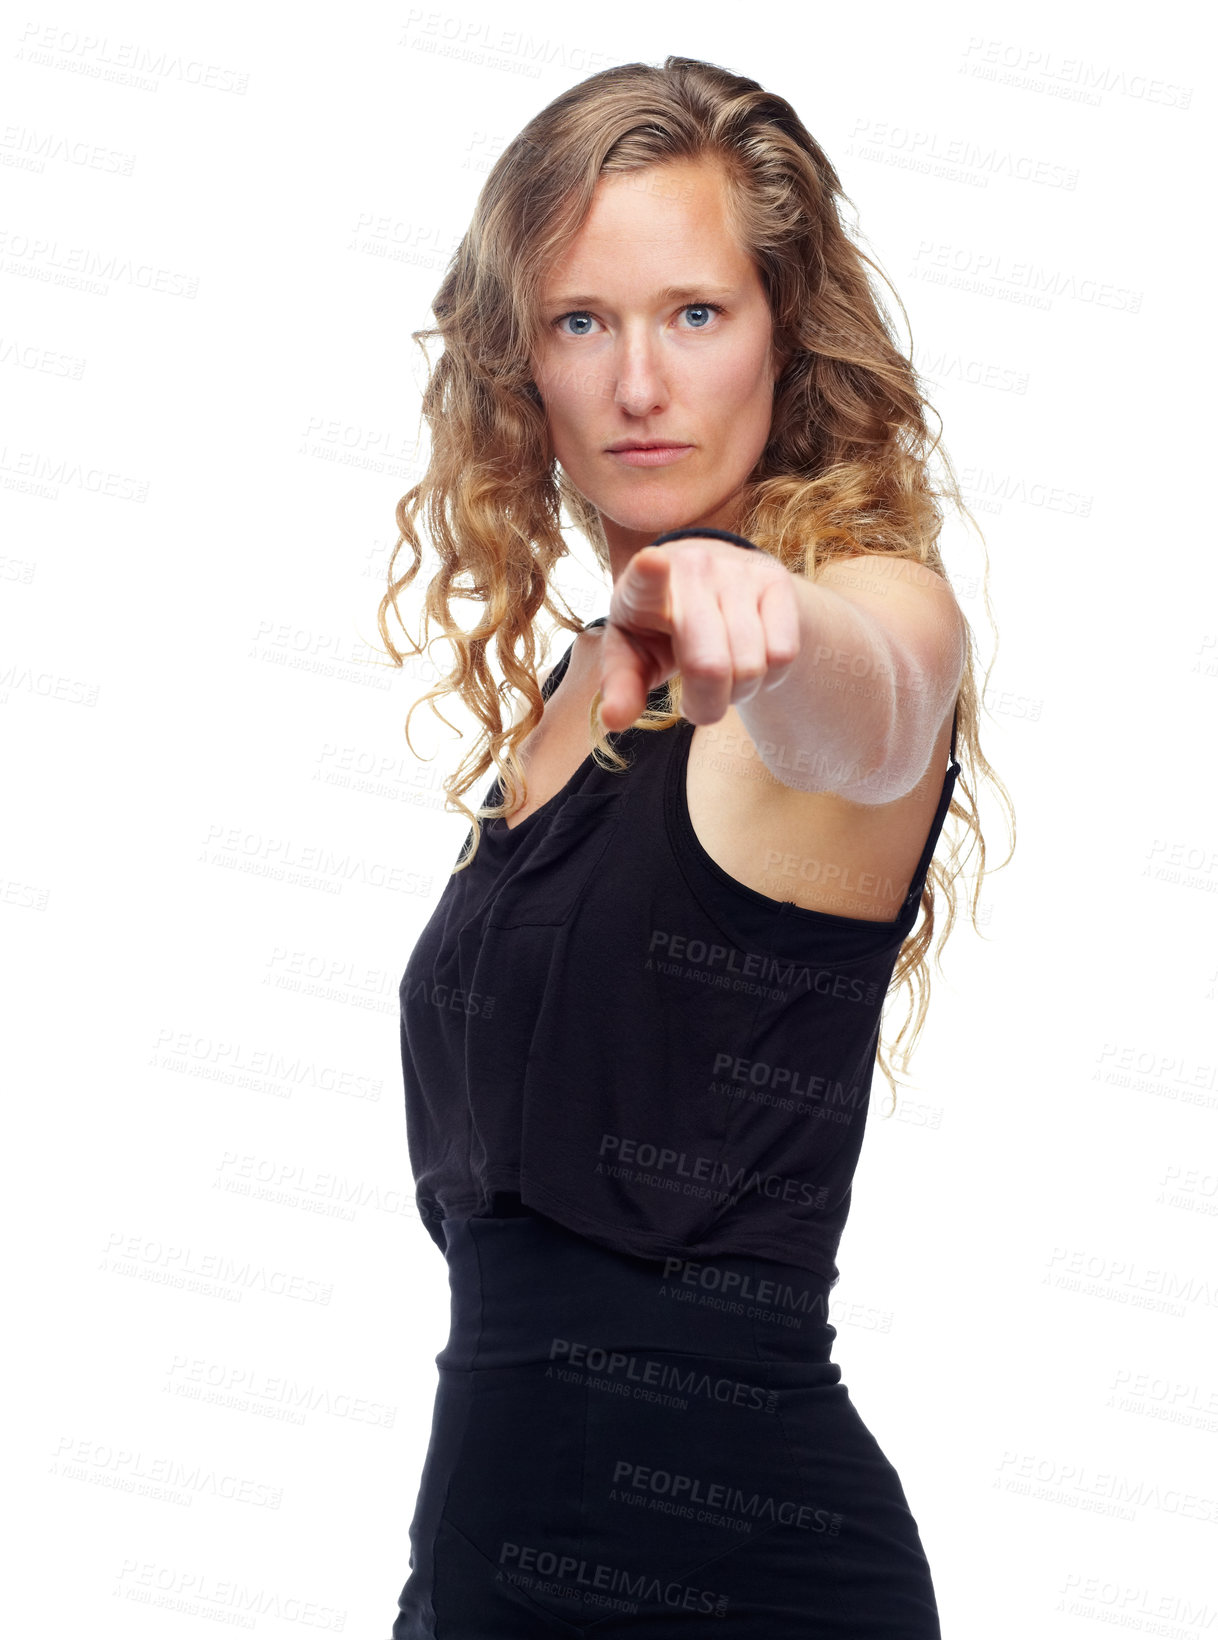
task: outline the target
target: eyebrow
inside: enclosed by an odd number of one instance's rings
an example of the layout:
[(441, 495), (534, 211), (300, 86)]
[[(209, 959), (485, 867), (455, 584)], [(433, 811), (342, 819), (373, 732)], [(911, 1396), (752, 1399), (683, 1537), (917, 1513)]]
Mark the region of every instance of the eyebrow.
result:
[[(736, 287), (728, 287), (710, 281), (696, 285), (668, 286), (656, 292), (656, 301), (665, 302), (682, 300), (693, 301), (700, 298), (731, 297), (738, 294)], [(546, 307), (581, 308), (605, 305), (605, 298), (599, 296), (582, 294), (568, 295), (563, 294), (548, 299), (542, 304)]]

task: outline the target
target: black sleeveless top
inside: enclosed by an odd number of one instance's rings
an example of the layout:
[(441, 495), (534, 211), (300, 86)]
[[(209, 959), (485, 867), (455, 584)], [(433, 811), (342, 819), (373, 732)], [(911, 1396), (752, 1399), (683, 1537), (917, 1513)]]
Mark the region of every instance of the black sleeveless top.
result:
[[(684, 781), (694, 724), (684, 720), (663, 732), (630, 728), (610, 738), (630, 767), (616, 774), (587, 757), (565, 787), (518, 824), (484, 821), (477, 858), (448, 881), (412, 952), (399, 989), (408, 1145), (419, 1212), (442, 1250), (442, 1218), (490, 1215), (503, 1192), (597, 1243), (640, 1256), (748, 1254), (785, 1261), (838, 1281), (837, 1256), (864, 1131), (883, 1004), (900, 947), (915, 923), (923, 885), (958, 775), (955, 720), (940, 800), (906, 899), (891, 923), (852, 918), (773, 899), (734, 880), (703, 850), (690, 821)], [(566, 669), (573, 643), (543, 685), (547, 699)], [(652, 707), (666, 706), (666, 684), (648, 697)], [(502, 800), (497, 777), (484, 802)]]

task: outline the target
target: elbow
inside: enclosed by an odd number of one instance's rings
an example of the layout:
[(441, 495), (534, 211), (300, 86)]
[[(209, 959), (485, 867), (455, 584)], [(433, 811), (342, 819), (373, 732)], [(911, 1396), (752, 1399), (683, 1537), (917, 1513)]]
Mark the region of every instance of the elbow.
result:
[(892, 664), (885, 678), (885, 699), (870, 765), (862, 761), (856, 782), (842, 788), (841, 795), (853, 802), (875, 807), (896, 801), (908, 795), (927, 777), (945, 720), (957, 700), (966, 658), (962, 633), (929, 659), (891, 644)]

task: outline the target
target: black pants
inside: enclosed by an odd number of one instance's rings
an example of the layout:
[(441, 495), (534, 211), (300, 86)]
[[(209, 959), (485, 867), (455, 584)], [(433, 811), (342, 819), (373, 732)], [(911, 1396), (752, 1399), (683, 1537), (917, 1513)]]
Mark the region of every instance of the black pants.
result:
[(410, 1575), (401, 1593), (392, 1640), (531, 1640), (551, 1636), (638, 1640), (712, 1636), (731, 1640), (941, 1640), (935, 1595), (923, 1545), (897, 1474), (854, 1408), (830, 1352), (837, 1331), (828, 1321), (829, 1286), (809, 1271), (763, 1259), (645, 1260), (602, 1248), (506, 1198), (495, 1198), (498, 1216), (445, 1223), (452, 1305), (450, 1340), (436, 1358), (440, 1381), (411, 1534)]

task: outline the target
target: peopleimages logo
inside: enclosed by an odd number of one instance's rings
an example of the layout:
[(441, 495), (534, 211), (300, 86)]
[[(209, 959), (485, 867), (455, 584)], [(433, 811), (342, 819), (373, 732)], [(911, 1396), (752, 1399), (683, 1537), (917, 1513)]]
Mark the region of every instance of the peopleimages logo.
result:
[(623, 1501), (633, 1501), (630, 1492), (642, 1494), (641, 1502), (662, 1499), (670, 1512), (726, 1524), (735, 1519), (764, 1523), (766, 1527), (783, 1524), (836, 1537), (844, 1519), (842, 1513), (808, 1503), (781, 1500), (774, 1495), (748, 1490), (740, 1485), (648, 1466), (629, 1459), (619, 1459), (613, 1465), (612, 1482), (615, 1492), (621, 1492)]
[(708, 1371), (675, 1358), (653, 1359), (583, 1341), (553, 1336), (549, 1356), (551, 1364), (586, 1375), (597, 1375), (617, 1384), (633, 1386), (640, 1391), (652, 1390), (674, 1394), (682, 1398), (700, 1399), (744, 1410), (772, 1414), (778, 1410), (778, 1391), (760, 1383)]
[(859, 117), (851, 134), (846, 153), (985, 187), (993, 175), (1071, 191), (1077, 188), (1079, 171), (1060, 163), (962, 136)]
[(1141, 72), (1130, 72), (1081, 57), (1062, 57), (1056, 50), (970, 36), (958, 70), (971, 76), (1098, 107), (1106, 93), (1114, 91), (1125, 97), (1179, 110), (1189, 109), (1194, 89)]
[(646, 1174), (716, 1186), (703, 1192), (727, 1206), (749, 1193), (788, 1203), (795, 1202), (818, 1210), (824, 1207), (828, 1198), (827, 1186), (815, 1186), (806, 1179), (761, 1171), (634, 1138), (601, 1133), (597, 1172), (646, 1183)]
[(800, 1098), (849, 1109), (857, 1109), (866, 1091), (857, 1083), (848, 1085), (839, 1079), (809, 1072), (798, 1067), (771, 1064), (728, 1052), (720, 1052), (715, 1055), (713, 1070), (715, 1076), (756, 1088), (765, 1088), (777, 1093), (789, 1093)]
[(541, 1589), (548, 1594), (637, 1613), (643, 1604), (699, 1611), (715, 1617), (725, 1616), (730, 1597), (725, 1593), (689, 1585), (645, 1571), (637, 1571), (538, 1546), (503, 1539), (497, 1561), (505, 1577), (527, 1589)]
[(830, 969), (814, 969), (795, 961), (765, 953), (747, 952), (735, 947), (654, 928), (650, 933), (645, 969), (717, 982), (725, 978), (746, 989), (751, 981), (757, 988), (770, 987), (770, 995), (778, 1001), (793, 993), (814, 994), (852, 1003), (873, 1003), (878, 990), (875, 982)]
[(922, 240), (918, 246), (911, 271), (911, 277), (1047, 309), (1059, 295), (1073, 301), (1134, 314), (1140, 311), (1144, 292), (1065, 270), (951, 243)]

